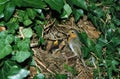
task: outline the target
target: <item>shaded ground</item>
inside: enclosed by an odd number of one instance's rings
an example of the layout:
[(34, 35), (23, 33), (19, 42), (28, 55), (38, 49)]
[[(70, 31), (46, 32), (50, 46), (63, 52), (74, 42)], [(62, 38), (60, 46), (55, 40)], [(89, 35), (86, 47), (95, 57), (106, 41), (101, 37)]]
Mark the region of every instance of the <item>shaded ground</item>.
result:
[[(67, 57), (69, 57), (73, 55), (73, 54), (69, 47), (68, 48), (66, 33), (67, 35), (68, 30), (71, 28), (77, 29), (79, 32), (84, 31), (88, 34), (89, 37), (93, 39), (93, 40), (98, 38), (100, 34), (100, 32), (96, 31), (95, 27), (93, 25), (90, 21), (87, 20), (87, 16), (85, 16), (76, 24), (74, 23), (74, 19), (72, 18), (66, 22), (61, 22), (61, 24), (57, 24), (55, 21), (55, 20), (48, 21), (48, 23), (44, 28), (43, 36), (46, 42), (46, 45), (44, 46), (32, 48), (32, 49), (34, 52), (34, 58), (36, 62), (36, 66), (40, 69), (43, 74), (45, 74), (47, 79), (51, 79), (50, 78), (54, 79), (54, 74), (57, 73), (62, 74), (66, 74), (68, 75), (68, 79), (93, 79), (93, 71), (94, 67), (89, 67), (88, 65), (88, 69), (85, 68), (80, 61), (77, 61), (77, 58), (73, 58), (68, 60)], [(74, 73), (69, 72), (65, 69), (65, 65), (67, 65), (73, 67), (74, 67), (77, 72), (77, 74), (72, 74)], [(31, 77), (35, 74), (37, 73), (34, 67), (31, 67)], [(34, 34), (34, 36), (32, 42), (33, 44), (37, 42), (38, 40)]]

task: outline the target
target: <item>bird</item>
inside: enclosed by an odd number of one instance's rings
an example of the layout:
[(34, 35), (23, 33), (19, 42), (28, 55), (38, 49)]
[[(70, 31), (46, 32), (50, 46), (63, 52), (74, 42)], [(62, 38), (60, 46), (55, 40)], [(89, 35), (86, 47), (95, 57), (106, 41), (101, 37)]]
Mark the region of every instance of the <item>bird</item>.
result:
[(83, 64), (84, 67), (86, 68), (87, 67), (84, 61), (81, 50), (82, 44), (79, 38), (78, 32), (79, 33), (76, 29), (71, 29), (69, 30), (67, 36), (68, 34), (68, 44), (71, 50), (74, 54), (74, 55), (69, 58), (76, 57), (78, 57)]

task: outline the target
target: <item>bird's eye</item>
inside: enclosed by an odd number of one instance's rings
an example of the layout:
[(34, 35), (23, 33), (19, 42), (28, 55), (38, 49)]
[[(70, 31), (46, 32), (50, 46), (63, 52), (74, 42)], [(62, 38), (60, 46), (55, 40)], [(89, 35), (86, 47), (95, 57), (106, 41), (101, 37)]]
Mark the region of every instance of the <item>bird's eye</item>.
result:
[(73, 31), (70, 33), (75, 33)]

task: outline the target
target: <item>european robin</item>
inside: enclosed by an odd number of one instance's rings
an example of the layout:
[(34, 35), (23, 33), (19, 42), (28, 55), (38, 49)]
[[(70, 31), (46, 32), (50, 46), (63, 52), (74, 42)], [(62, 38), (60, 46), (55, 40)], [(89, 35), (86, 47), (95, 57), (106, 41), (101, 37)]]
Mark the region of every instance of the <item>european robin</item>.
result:
[(75, 55), (70, 57), (75, 57), (75, 56), (79, 58), (83, 64), (84, 66), (85, 67), (86, 67), (85, 62), (84, 62), (81, 50), (82, 43), (81, 42), (78, 35), (78, 31), (74, 29), (70, 29), (68, 33), (68, 44), (70, 48), (74, 54)]

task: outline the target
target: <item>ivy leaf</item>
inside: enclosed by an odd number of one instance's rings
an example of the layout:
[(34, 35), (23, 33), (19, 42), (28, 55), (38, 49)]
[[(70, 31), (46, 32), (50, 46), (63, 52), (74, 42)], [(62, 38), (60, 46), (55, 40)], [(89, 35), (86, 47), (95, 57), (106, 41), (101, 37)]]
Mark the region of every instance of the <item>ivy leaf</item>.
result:
[(67, 79), (67, 75), (65, 74), (56, 74), (55, 78), (58, 79)]
[(85, 0), (68, 0), (70, 3), (71, 4), (79, 7), (83, 9), (87, 10), (87, 5)]
[(63, 10), (64, 8), (63, 15), (62, 13), (61, 18), (68, 18), (72, 12), (72, 10), (70, 6), (68, 6), (70, 5), (66, 3), (66, 5), (65, 3)]
[(22, 30), (22, 32), (25, 38), (31, 38), (32, 36), (32, 29), (30, 28), (26, 28)]
[(27, 11), (28, 17), (32, 19), (33, 20), (36, 16), (36, 11), (34, 9), (28, 8)]
[(82, 55), (83, 57), (87, 57), (91, 54), (88, 52), (91, 52), (90, 49), (85, 46), (82, 46), (81, 51), (82, 49)]
[(47, 6), (43, 0), (23, 0), (22, 6), (27, 7), (28, 7), (41, 8), (42, 9), (46, 7), (47, 7)]
[(0, 37), (1, 43), (3, 39), (4, 44), (2, 45), (7, 44), (5, 45), (10, 44), (14, 41), (14, 36), (12, 34), (8, 34), (8, 32), (6, 31), (2, 31), (4, 32), (0, 32)]
[(28, 51), (30, 48), (30, 44), (29, 46), (30, 42), (30, 39), (26, 38), (25, 39), (17, 41), (17, 44), (18, 50), (23, 51)]
[(40, 74), (35, 75), (33, 79), (45, 79), (45, 76), (44, 75), (40, 73)]
[(117, 48), (118, 54), (120, 54), (120, 48)]
[(22, 3), (23, 5), (23, 0), (12, 0), (12, 1), (14, 4), (15, 5), (19, 7), (21, 7)]
[(1, 77), (0, 78), (3, 79), (7, 79), (8, 74), (10, 70), (12, 67), (17, 65), (15, 61), (12, 61), (8, 59), (5, 61), (4, 60), (4, 65), (1, 67), (0, 72)]
[(55, 10), (60, 13), (61, 13), (61, 11), (64, 5), (64, 1), (62, 0), (45, 0), (45, 1), (51, 8), (51, 9)]
[(43, 19), (44, 21), (45, 17), (43, 13), (42, 9), (35, 9), (35, 10), (39, 15), (40, 19)]
[(8, 75), (8, 79), (23, 79), (28, 76), (30, 72), (28, 70), (20, 68), (17, 67), (19, 66), (13, 66), (10, 70)]
[(120, 25), (120, 20), (118, 19), (114, 16), (113, 16), (112, 20), (114, 23), (115, 24), (118, 26)]
[(0, 0), (0, 4), (4, 4), (10, 0)]
[(115, 47), (116, 46), (118, 45), (119, 47), (120, 43), (120, 37), (114, 37), (111, 39), (111, 41)]
[(4, 13), (4, 17), (5, 21), (8, 21), (12, 15), (15, 9), (15, 5), (11, 2), (8, 2), (5, 7)]
[(14, 38), (14, 36), (10, 34), (7, 35), (7, 32), (5, 31), (1, 32), (0, 33), (0, 42), (1, 40), (0, 45), (0, 59), (2, 59), (8, 55), (11, 54), (12, 50), (12, 48), (10, 44), (13, 42)]
[(14, 40), (14, 36), (12, 34), (8, 34), (10, 35), (7, 35), (5, 39), (4, 39), (6, 44), (11, 44)]
[(26, 59), (30, 57), (30, 52), (26, 51), (17, 51), (14, 57), (15, 60), (20, 63), (24, 62)]
[(1, 3), (0, 8), (0, 19), (4, 17), (4, 13), (3, 13), (5, 5), (2, 5)]
[(104, 16), (105, 18), (105, 14), (103, 10), (99, 8), (98, 8), (94, 10), (94, 15), (95, 13), (98, 18), (99, 16), (99, 18)]
[(115, 60), (112, 60), (111, 64), (113, 64), (111, 66), (113, 70), (116, 70), (117, 69), (116, 66), (119, 65), (119, 62)]
[(73, 9), (74, 19), (75, 17), (75, 22), (77, 22), (81, 16), (83, 16), (84, 13), (82, 9)]
[(19, 16), (18, 20), (19, 22), (23, 22), (24, 21), (25, 11), (21, 10), (16, 11), (18, 12), (18, 18)]
[(12, 52), (12, 48), (8, 43), (7, 45), (3, 42), (5, 41), (0, 40), (1, 41), (0, 44), (0, 59), (2, 59), (6, 56), (8, 55)]
[(94, 51), (94, 48), (93, 48), (95, 45), (93, 41), (88, 37), (86, 40), (88, 48), (92, 51)]
[(25, 26), (28, 26), (33, 23), (32, 22), (30, 19), (26, 19), (23, 23)]
[(77, 72), (74, 67), (69, 66), (66, 64), (65, 63), (64, 67), (67, 71), (73, 73), (71, 74), (76, 75), (77, 73)]
[(43, 37), (40, 37), (38, 43), (40, 45), (44, 45), (45, 43), (45, 41)]
[(8, 22), (6, 25), (9, 33), (13, 33), (14, 35), (15, 32), (19, 27), (18, 23), (12, 22)]
[(37, 25), (37, 26), (34, 27), (34, 28), (36, 32), (38, 37), (42, 37), (42, 33), (43, 29), (42, 27)]
[(86, 40), (86, 38), (88, 38), (87, 34), (84, 32), (80, 33), (78, 33), (78, 34), (80, 41), (86, 45), (87, 45)]

